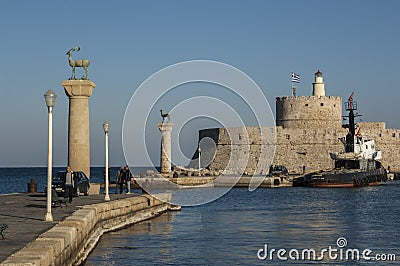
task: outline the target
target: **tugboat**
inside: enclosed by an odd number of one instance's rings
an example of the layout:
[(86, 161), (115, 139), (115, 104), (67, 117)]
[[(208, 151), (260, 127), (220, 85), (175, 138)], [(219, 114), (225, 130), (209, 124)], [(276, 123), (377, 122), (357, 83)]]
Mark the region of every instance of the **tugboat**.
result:
[(356, 134), (356, 127), (354, 119), (357, 115), (353, 114), (357, 107), (357, 102), (353, 101), (354, 91), (345, 104), (346, 111), (348, 111), (349, 124), (343, 126), (350, 130), (344, 139), (343, 137), (344, 152), (336, 153), (330, 153), (331, 158), (334, 160), (335, 168), (331, 170), (314, 172), (310, 173), (293, 180), (293, 186), (320, 187), (332, 188), (333, 187), (357, 187), (378, 185), (383, 181), (387, 181), (387, 172), (378, 160), (382, 158), (381, 151), (375, 150), (375, 144), (374, 140), (367, 137), (360, 133), (359, 127)]

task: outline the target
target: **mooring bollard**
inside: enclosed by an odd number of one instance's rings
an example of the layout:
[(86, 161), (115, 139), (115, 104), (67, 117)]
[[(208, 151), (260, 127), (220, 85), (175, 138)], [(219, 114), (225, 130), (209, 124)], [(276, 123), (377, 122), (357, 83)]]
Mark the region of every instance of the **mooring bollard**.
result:
[(28, 184), (27, 182), (28, 188), (28, 193), (36, 193), (37, 191), (37, 183), (33, 180), (35, 179), (31, 179), (31, 180)]

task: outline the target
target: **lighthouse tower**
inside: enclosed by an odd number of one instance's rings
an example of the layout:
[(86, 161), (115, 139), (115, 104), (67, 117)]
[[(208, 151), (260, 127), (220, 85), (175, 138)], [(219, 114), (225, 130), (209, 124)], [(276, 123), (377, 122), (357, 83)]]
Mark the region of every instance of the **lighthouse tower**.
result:
[(325, 83), (323, 82), (323, 78), (322, 71), (321, 73), (319, 69), (315, 74), (315, 78), (313, 84), (313, 96), (319, 97), (324, 96), (325, 96)]
[(276, 125), (285, 128), (296, 128), (308, 130), (308, 129), (321, 128), (330, 128), (334, 129), (341, 128), (342, 124), (342, 99), (338, 96), (325, 96), (325, 85), (322, 74), (319, 70), (314, 74), (315, 78), (312, 84), (313, 88), (312, 96), (293, 96), (289, 97), (285, 96), (276, 98)]

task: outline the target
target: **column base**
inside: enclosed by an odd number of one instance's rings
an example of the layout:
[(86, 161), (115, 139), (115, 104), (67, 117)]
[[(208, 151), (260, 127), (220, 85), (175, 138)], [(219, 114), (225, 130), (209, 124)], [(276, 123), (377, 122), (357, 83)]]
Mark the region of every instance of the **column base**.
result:
[(45, 221), (50, 222), (54, 221), (53, 220), (53, 218), (52, 213), (46, 213), (45, 217)]

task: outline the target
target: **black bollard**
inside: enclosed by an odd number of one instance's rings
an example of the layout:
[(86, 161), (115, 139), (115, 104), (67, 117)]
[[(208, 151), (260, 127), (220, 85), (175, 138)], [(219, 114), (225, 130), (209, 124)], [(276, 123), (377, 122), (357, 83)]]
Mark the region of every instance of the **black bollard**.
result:
[(37, 183), (33, 180), (35, 179), (31, 179), (29, 183), (27, 183), (28, 187), (28, 193), (36, 193), (37, 191)]

